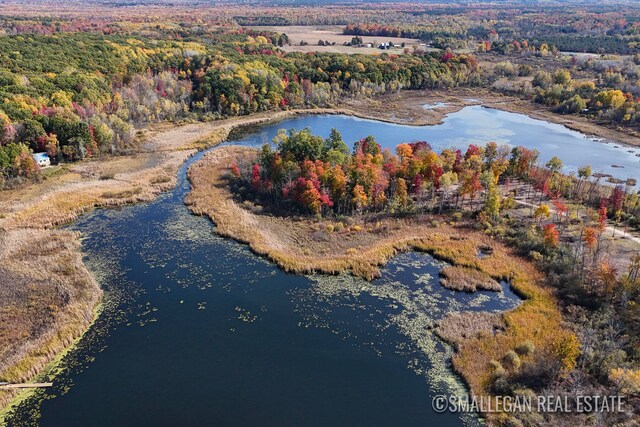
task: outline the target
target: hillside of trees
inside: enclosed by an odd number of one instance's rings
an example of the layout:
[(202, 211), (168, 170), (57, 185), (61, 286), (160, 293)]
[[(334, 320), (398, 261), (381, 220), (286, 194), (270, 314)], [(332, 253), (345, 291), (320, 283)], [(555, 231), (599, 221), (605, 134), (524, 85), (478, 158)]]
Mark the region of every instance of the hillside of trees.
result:
[(471, 55), (450, 56), (444, 59), (439, 55), (363, 55), (282, 53), (278, 48), (287, 38), (281, 34), (234, 29), (209, 33), (206, 41), (178, 41), (72, 32), (50, 35), (25, 34), (0, 37), (0, 51), (5, 52), (0, 58), (0, 170), (5, 179), (34, 176), (38, 169), (28, 152), (45, 152), (54, 160), (72, 161), (104, 154), (126, 153), (132, 149), (135, 129), (154, 122), (187, 118), (208, 120), (261, 111), (309, 106), (331, 106), (343, 97), (370, 96), (403, 89), (418, 89), (477, 84), (477, 64)]
[(135, 130), (150, 123), (167, 120), (206, 120), (267, 110), (334, 105), (345, 97), (368, 97), (404, 89), (421, 89), (484, 85), (500, 77), (533, 77), (532, 82), (496, 86), (549, 106), (561, 113), (582, 114), (603, 122), (635, 127), (639, 126), (637, 78), (637, 61), (602, 68), (604, 63), (577, 63), (572, 67), (580, 72), (592, 66), (593, 84), (565, 78), (562, 70), (554, 74), (524, 66), (517, 69), (501, 66), (496, 77), (482, 71), (474, 54), (434, 53), (351, 55), (331, 53), (285, 53), (278, 48), (290, 42), (285, 34), (269, 31), (256, 25), (309, 24), (345, 24), (344, 33), (358, 35), (418, 37), (441, 49), (462, 49), (521, 57), (554, 55), (559, 50), (637, 53), (640, 32), (637, 9), (613, 10), (604, 6), (597, 11), (585, 11), (578, 6), (561, 9), (551, 6), (523, 13), (512, 6), (489, 8), (450, 6), (429, 6), (403, 5), (380, 5), (363, 8), (341, 6), (334, 9), (281, 7), (276, 17), (268, 8), (229, 4), (203, 17), (196, 17), (185, 8), (157, 7), (149, 17), (134, 8), (125, 13), (105, 6), (99, 16), (89, 9), (78, 7), (72, 20), (64, 7), (53, 7), (46, 18), (13, 4), (0, 19), (0, 185), (39, 174), (29, 152), (46, 152), (55, 161), (73, 161), (105, 154), (127, 153), (135, 148)]
[[(640, 90), (636, 83), (640, 72), (640, 57), (607, 59), (590, 58), (580, 59), (574, 56), (570, 61), (565, 63), (566, 68), (557, 68), (553, 71), (541, 70), (534, 72), (532, 67), (524, 65), (517, 66), (509, 61), (498, 62), (493, 71), (497, 78), (504, 78), (493, 86), (508, 93), (516, 93), (551, 108), (561, 114), (575, 114), (590, 118), (603, 124), (630, 127), (636, 129), (640, 128)], [(579, 79), (574, 79), (574, 75), (580, 75)], [(522, 79), (522, 77), (533, 77), (530, 79)]]

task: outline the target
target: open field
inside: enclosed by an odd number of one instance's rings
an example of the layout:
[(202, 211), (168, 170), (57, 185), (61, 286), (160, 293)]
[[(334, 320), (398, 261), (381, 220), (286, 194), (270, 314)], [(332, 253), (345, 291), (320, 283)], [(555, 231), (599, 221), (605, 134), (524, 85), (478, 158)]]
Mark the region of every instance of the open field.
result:
[[(373, 47), (362, 47), (342, 46), (346, 42), (350, 42), (354, 36), (350, 35), (342, 35), (342, 26), (267, 26), (254, 28), (284, 33), (289, 37), (290, 45), (281, 48), (288, 52), (309, 52), (313, 51), (324, 52), (353, 54), (357, 53), (364, 54), (384, 53), (383, 52), (399, 54), (403, 53), (404, 48), (395, 48), (388, 50), (381, 50), (376, 47), (383, 42), (392, 42), (395, 44), (400, 44), (405, 43), (405, 47), (411, 50), (415, 47), (418, 48), (422, 42), (416, 39), (396, 37), (366, 36), (362, 36), (363, 44), (371, 43)], [(318, 45), (319, 40), (326, 41), (336, 45), (324, 46)], [(303, 41), (309, 44), (302, 46), (299, 44)], [(422, 46), (423, 51), (428, 49), (424, 46)]]

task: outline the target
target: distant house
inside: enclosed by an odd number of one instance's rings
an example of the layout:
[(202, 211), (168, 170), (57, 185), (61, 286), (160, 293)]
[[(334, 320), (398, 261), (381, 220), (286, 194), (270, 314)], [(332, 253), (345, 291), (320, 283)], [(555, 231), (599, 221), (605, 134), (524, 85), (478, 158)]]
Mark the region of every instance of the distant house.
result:
[(47, 167), (51, 165), (50, 159), (48, 155), (45, 153), (35, 153), (34, 152), (33, 157), (38, 166), (43, 167)]
[(384, 42), (378, 45), (378, 47), (379, 49), (386, 50), (394, 48), (396, 48), (405, 47), (401, 45), (403, 44), (396, 44), (392, 42)]

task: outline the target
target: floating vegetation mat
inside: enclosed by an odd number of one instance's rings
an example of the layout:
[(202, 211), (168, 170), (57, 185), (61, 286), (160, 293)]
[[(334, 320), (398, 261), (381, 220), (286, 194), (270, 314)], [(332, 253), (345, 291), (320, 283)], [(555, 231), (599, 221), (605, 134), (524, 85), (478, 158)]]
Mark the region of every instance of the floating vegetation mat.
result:
[[(349, 329), (341, 325), (339, 312), (344, 310), (361, 311), (369, 317), (367, 321), (374, 324), (379, 332), (395, 327), (408, 341), (395, 343), (396, 351), (408, 357), (408, 368), (426, 379), (432, 393), (465, 396), (468, 391), (459, 377), (452, 371), (450, 360), (454, 350), (435, 335), (434, 330), (436, 323), (451, 312), (466, 311), (501, 312), (514, 308), (519, 302), (518, 297), (509, 292), (479, 292), (472, 294), (459, 293), (443, 288), (438, 282), (438, 271), (446, 265), (427, 254), (412, 252), (396, 256), (383, 270), (382, 277), (371, 282), (348, 275), (333, 276), (321, 275), (309, 276), (313, 284), (309, 289), (297, 290), (294, 296), (298, 311), (303, 317), (300, 327), (330, 328), (338, 335)], [(379, 353), (380, 335), (365, 337), (374, 351)], [(479, 420), (471, 414), (462, 414), (465, 425), (477, 425)], [(503, 283), (503, 288), (508, 289), (507, 284)], [(378, 307), (371, 312), (371, 306)]]

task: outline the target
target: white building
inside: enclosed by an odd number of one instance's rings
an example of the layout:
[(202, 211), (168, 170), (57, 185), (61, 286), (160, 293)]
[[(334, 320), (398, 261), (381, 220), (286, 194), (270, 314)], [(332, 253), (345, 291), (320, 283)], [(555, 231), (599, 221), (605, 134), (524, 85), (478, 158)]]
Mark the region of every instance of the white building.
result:
[(38, 166), (43, 167), (47, 167), (51, 165), (50, 159), (48, 155), (45, 153), (35, 153), (32, 155)]

